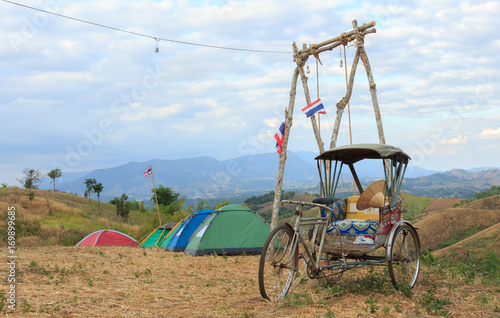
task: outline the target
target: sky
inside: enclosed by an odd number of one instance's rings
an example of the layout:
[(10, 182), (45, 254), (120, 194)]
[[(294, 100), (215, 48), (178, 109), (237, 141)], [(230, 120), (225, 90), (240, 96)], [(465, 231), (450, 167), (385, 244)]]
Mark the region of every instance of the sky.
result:
[[(208, 156), (221, 160), (275, 151), (274, 135), (284, 118), (283, 112), (289, 103), (292, 77), (295, 65), (291, 51), (294, 40), (297, 45), (319, 43), (351, 30), (353, 19), (360, 25), (374, 21), (377, 32), (365, 36), (365, 45), (376, 85), (386, 143), (403, 148), (412, 158), (412, 165), (433, 170), (467, 169), (477, 167), (499, 167), (500, 142), (500, 4), (495, 1), (283, 1), (272, 0), (138, 1), (76, 1), (54, 0), (16, 1), (31, 7), (58, 14), (54, 15), (1, 0), (0, 9), (0, 183), (19, 186), (25, 168), (47, 172), (58, 167), (63, 173), (87, 171), (154, 159), (173, 159)], [(317, 96), (317, 84), (327, 115), (321, 117), (321, 137), (328, 146), (335, 118), (336, 104), (345, 94), (345, 73), (340, 64), (343, 54), (340, 48), (321, 54), (318, 75), (314, 58), (308, 59), (309, 77), (308, 83), (313, 101)], [(354, 143), (379, 142), (365, 69), (359, 63), (350, 105), (352, 139)], [(288, 150), (318, 152), (310, 120), (299, 110), (307, 105), (299, 79)], [(346, 108), (342, 121), (337, 145), (349, 144), (349, 128)], [(346, 63), (349, 71), (356, 48), (347, 46)], [(186, 44), (181, 42), (239, 49), (225, 49)]]

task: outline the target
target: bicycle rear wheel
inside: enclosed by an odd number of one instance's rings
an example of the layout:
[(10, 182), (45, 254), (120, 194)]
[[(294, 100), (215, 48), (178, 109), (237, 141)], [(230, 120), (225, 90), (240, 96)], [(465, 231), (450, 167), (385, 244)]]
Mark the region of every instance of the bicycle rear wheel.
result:
[(282, 225), (275, 228), (268, 237), (265, 243), (261, 254), (259, 268), (259, 285), (261, 296), (271, 302), (278, 302), (286, 295), (291, 285), (293, 280), (297, 257), (297, 249), (292, 247), (293, 231), (287, 225)]
[(388, 264), (389, 273), (392, 283), (396, 289), (408, 287), (412, 288), (416, 282), (419, 273), (420, 263), (420, 242), (415, 229), (405, 223), (396, 230), (390, 253), (391, 259)]

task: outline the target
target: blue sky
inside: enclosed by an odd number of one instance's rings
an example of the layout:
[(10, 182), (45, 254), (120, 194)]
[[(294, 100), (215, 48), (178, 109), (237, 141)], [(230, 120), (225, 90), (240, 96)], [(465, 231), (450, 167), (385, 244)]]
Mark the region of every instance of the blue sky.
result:
[[(155, 53), (156, 40), (67, 19), (0, 1), (0, 128), (0, 181), (16, 186), (24, 168), (33, 168), (47, 172), (56, 167), (68, 173), (115, 166), (133, 161), (208, 156), (223, 159), (274, 151), (274, 133), (282, 120), (284, 108), (288, 105), (291, 79), (295, 65), (291, 53), (264, 53), (224, 50), (159, 41), (159, 53)], [(375, 20), (377, 33), (366, 36), (365, 44), (374, 75), (387, 143), (401, 147), (412, 156), (414, 164), (427, 169), (444, 170), (499, 165), (500, 149), (500, 36), (500, 3), (493, 1), (387, 1), (370, 2), (348, 1), (285, 1), (263, 0), (241, 1), (21, 1), (27, 5), (79, 19), (159, 38), (237, 48), (289, 52), (294, 41), (299, 45), (321, 42), (352, 29), (352, 19), (361, 24)], [(320, 55), (323, 63), (319, 70), (320, 94), (328, 114), (321, 122), (323, 141), (328, 145), (335, 118), (335, 105), (345, 93), (345, 78), (340, 63), (340, 49)], [(353, 142), (379, 142), (365, 72), (360, 63), (351, 104)], [(318, 151), (310, 123), (299, 110), (306, 104), (303, 91), (299, 84), (289, 147), (292, 151)], [(337, 145), (349, 143), (347, 119), (344, 115)], [(310, 59), (309, 89), (316, 98), (315, 61)], [(347, 65), (351, 64), (355, 48), (347, 47)]]

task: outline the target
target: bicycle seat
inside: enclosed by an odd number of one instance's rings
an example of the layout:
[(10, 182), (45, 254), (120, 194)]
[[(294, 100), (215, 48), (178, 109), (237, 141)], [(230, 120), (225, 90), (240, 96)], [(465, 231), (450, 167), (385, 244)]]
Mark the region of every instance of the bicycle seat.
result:
[(333, 198), (327, 197), (317, 197), (312, 200), (313, 203), (326, 205), (328, 206), (332, 204), (333, 204), (334, 200)]

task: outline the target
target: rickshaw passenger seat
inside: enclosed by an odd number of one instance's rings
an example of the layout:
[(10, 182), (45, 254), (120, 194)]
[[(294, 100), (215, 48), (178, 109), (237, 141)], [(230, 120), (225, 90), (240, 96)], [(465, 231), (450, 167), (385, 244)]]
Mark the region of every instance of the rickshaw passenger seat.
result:
[(334, 203), (334, 199), (329, 197), (317, 197), (313, 199), (312, 202), (317, 204), (321, 204), (329, 206)]

